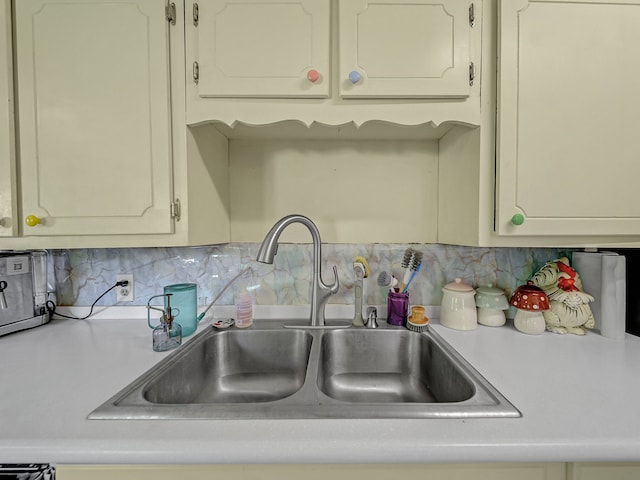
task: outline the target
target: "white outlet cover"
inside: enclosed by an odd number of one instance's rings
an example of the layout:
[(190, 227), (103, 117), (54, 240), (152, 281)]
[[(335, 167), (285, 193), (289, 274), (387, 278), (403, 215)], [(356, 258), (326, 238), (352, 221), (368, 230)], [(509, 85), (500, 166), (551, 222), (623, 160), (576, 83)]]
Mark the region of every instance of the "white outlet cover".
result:
[(116, 282), (127, 280), (130, 283), (125, 287), (116, 286), (116, 303), (125, 302), (132, 302), (134, 299), (134, 283), (132, 274), (120, 274), (116, 276)]

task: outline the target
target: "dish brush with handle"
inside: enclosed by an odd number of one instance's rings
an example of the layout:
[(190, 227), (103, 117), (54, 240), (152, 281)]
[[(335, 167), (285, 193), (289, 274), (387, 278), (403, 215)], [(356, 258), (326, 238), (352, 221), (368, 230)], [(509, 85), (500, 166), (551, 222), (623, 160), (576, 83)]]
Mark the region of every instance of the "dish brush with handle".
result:
[(377, 281), (378, 286), (387, 288), (391, 291), (396, 291), (394, 290), (398, 283), (398, 279), (392, 274), (383, 270), (378, 276)]
[(405, 293), (405, 288), (409, 282), (411, 278), (412, 272), (414, 272), (422, 262), (423, 253), (414, 249), (410, 247), (405, 250), (402, 261), (401, 265), (404, 271), (403, 280), (400, 286), (400, 291)]
[(412, 272), (410, 276), (409, 280), (405, 286), (402, 291), (402, 293), (407, 293), (409, 287), (415, 278), (417, 274), (421, 271), (422, 267), (422, 262), (420, 262)]

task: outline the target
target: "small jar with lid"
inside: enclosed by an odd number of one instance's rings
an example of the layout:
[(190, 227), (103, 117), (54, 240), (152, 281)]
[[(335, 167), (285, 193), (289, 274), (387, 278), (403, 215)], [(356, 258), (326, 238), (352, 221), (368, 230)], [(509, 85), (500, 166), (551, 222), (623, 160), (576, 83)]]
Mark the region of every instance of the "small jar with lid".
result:
[(456, 278), (455, 281), (444, 286), (443, 290), (443, 298), (441, 306), (440, 319), (440, 323), (446, 327), (459, 330), (472, 330), (477, 328), (477, 312), (474, 298), (475, 290), (470, 286), (462, 282), (461, 278)]
[(475, 300), (478, 311), (478, 323), (487, 326), (503, 326), (506, 322), (505, 310), (509, 309), (509, 304), (505, 294), (504, 290), (495, 287), (491, 284), (477, 288)]

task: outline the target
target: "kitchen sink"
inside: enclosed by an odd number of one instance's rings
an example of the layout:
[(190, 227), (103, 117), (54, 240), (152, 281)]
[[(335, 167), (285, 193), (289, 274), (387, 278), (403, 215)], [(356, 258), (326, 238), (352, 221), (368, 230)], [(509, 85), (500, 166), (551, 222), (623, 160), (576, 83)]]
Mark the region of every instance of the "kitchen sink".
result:
[(465, 376), (436, 344), (431, 335), (417, 335), (406, 329), (384, 330), (373, 330), (354, 329), (333, 331), (324, 335), (321, 341), (318, 386), (323, 393), (334, 399), (349, 402), (380, 403), (395, 403), (399, 402), (422, 403), (460, 402), (471, 399), (475, 390), (472, 381)]
[(152, 404), (187, 404), (271, 402), (290, 396), (301, 388), (304, 382), (313, 337), (307, 332), (300, 330), (230, 330), (211, 335), (193, 347), (184, 349), (184, 354), (144, 387), (143, 397)]
[(432, 329), (419, 333), (383, 324), (377, 329), (351, 328), (340, 330), (292, 328), (289, 322), (269, 320), (257, 320), (250, 329), (217, 330), (211, 327), (201, 332), (91, 413), (89, 419), (247, 419), (270, 418), (461, 418), (520, 417), (519, 411)]

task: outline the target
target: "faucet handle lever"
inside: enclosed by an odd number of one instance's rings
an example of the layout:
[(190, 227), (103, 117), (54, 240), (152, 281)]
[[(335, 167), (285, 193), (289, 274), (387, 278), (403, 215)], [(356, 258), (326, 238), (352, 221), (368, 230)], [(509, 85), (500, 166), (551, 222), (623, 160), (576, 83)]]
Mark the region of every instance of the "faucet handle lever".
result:
[(8, 286), (6, 281), (0, 281), (0, 309), (7, 309), (8, 307), (4, 291), (7, 287)]
[(368, 307), (367, 310), (367, 317), (365, 323), (365, 327), (373, 329), (378, 328), (377, 317), (377, 308), (375, 307)]
[(325, 285), (325, 288), (329, 289), (330, 294), (334, 294), (338, 292), (339, 288), (339, 279), (337, 269), (338, 268), (334, 265), (332, 268), (334, 275), (334, 280), (332, 284), (330, 285)]

